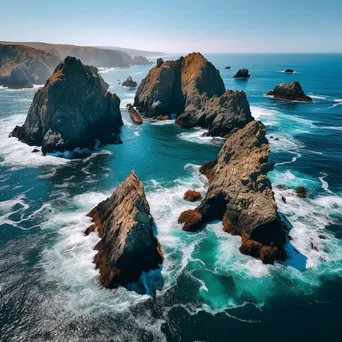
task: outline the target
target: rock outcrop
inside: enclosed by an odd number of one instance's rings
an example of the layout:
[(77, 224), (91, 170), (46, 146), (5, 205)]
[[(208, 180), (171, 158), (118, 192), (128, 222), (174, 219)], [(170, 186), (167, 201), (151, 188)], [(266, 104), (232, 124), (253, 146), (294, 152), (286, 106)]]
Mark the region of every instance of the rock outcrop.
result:
[(243, 68), (245, 69), (240, 69), (233, 77), (233, 78), (240, 79), (246, 79), (250, 78), (249, 72), (248, 69), (247, 69)]
[(287, 69), (283, 72), (288, 73), (294, 73), (294, 70), (290, 69)]
[(188, 190), (184, 195), (183, 199), (192, 202), (194, 202), (199, 200), (202, 199), (202, 196), (200, 192), (193, 190)]
[(136, 124), (140, 125), (143, 122), (141, 117), (140, 115), (134, 108), (131, 104), (127, 104), (127, 106), (131, 120)]
[(176, 124), (186, 128), (198, 126), (208, 129), (208, 135), (217, 135), (227, 137), (237, 129), (242, 127), (252, 119), (248, 102), (244, 92), (226, 91), (219, 71), (206, 59), (199, 53), (193, 53), (174, 61), (165, 62), (159, 58), (156, 66), (152, 68), (145, 79), (141, 82), (136, 93), (134, 104), (143, 115), (150, 117), (154, 117), (177, 114)]
[(277, 211), (277, 207), (272, 190), (271, 184), (267, 177), (267, 172), (273, 169), (273, 165), (268, 160), (269, 146), (265, 134), (265, 128), (261, 122), (253, 121), (229, 137), (221, 149), (217, 160), (204, 165), (200, 171), (207, 175), (209, 182), (209, 189), (201, 204), (194, 210), (189, 210), (181, 214), (178, 221), (184, 224), (183, 230), (196, 230), (208, 222), (222, 219), (224, 232), (242, 236), (241, 252), (259, 258), (266, 263), (271, 263), (275, 260), (282, 260), (285, 256), (284, 247), (286, 236), (279, 216)]
[(292, 101), (308, 102), (312, 102), (312, 98), (306, 95), (303, 90), (299, 82), (295, 81), (296, 82), (284, 83), (280, 84), (276, 86), (273, 90), (268, 92), (266, 95), (272, 96), (276, 99), (284, 99)]
[(300, 186), (296, 189), (296, 196), (300, 198), (307, 198), (308, 196), (307, 190), (304, 188), (306, 187)]
[(16, 126), (10, 135), (30, 145), (42, 146), (43, 154), (58, 151), (72, 150), (76, 148), (93, 147), (96, 140), (106, 143), (120, 143), (119, 130), (123, 123), (119, 106), (121, 101), (116, 95), (108, 92), (106, 84), (98, 73), (96, 68), (83, 65), (81, 61), (73, 57), (67, 57), (64, 62), (59, 64), (52, 75), (46, 82), (44, 86), (36, 92), (23, 126)]
[(137, 86), (137, 82), (133, 81), (132, 77), (129, 75), (127, 79), (122, 83), (122, 86), (131, 88), (135, 88)]
[(231, 69), (231, 67), (230, 66), (226, 66), (225, 69)]
[(34, 84), (44, 84), (45, 82), (52, 73), (54, 68), (58, 65), (59, 59), (56, 55), (26, 46), (4, 44), (0, 44), (0, 85), (10, 88), (16, 89), (21, 88), (32, 88)]
[(163, 257), (159, 243), (153, 232), (153, 219), (150, 213), (150, 208), (145, 196), (143, 184), (132, 170), (124, 182), (121, 183), (110, 197), (96, 206), (88, 215), (92, 218), (94, 225), (90, 226), (87, 233), (95, 230), (91, 227), (95, 226), (101, 239), (95, 248), (98, 252), (93, 260), (100, 272), (100, 281), (103, 286), (107, 288), (112, 288), (132, 282), (137, 281), (143, 271), (158, 269), (163, 261)]
[(132, 60), (132, 64), (135, 65), (145, 65), (152, 64), (146, 57), (142, 56), (135, 56)]

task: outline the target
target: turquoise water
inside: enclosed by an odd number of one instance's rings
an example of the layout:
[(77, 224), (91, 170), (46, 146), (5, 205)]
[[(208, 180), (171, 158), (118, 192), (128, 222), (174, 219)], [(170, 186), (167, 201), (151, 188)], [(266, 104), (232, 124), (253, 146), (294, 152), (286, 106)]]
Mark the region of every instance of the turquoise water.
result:
[[(342, 263), (342, 83), (342, 55), (207, 55), (220, 71), (227, 89), (245, 90), (254, 116), (266, 124), (271, 150), (271, 158), (276, 164), (275, 170), (269, 174), (273, 184), (280, 212), (285, 216), (292, 228), (290, 234), (293, 239), (288, 247), (290, 258), (282, 265), (270, 266), (238, 253), (240, 238), (224, 233), (220, 222), (213, 222), (200, 232), (190, 234), (182, 231), (176, 220), (181, 212), (195, 206), (181, 199), (186, 190), (195, 189), (205, 194), (207, 181), (197, 173), (201, 164), (216, 157), (222, 142), (204, 136), (201, 129), (186, 130), (174, 125), (173, 120), (158, 123), (146, 121), (142, 126), (132, 125), (125, 107), (133, 102), (134, 92), (117, 84), (131, 75), (138, 83), (147, 73), (150, 66), (136, 66), (131, 68), (102, 70), (102, 76), (119, 96), (125, 125), (122, 131), (123, 145), (99, 146), (96, 151), (83, 151), (79, 154), (65, 153), (63, 158), (30, 153), (34, 149), (7, 136), (15, 125), (23, 123), (36, 89), (14, 90), (0, 89), (0, 329), (1, 341), (225, 341), (237, 338), (261, 338), (266, 332), (279, 340), (338, 340), (339, 310), (342, 304), (341, 286)], [(122, 288), (112, 291), (101, 288), (97, 280), (98, 274), (93, 265), (94, 247), (98, 240), (95, 233), (85, 237), (83, 233), (90, 223), (85, 214), (100, 201), (106, 198), (133, 169), (143, 181), (165, 257), (162, 273), (165, 281), (164, 288), (154, 297), (140, 295)], [(263, 95), (279, 82), (299, 80), (306, 93), (313, 97), (313, 103), (291, 103), (274, 100)], [(247, 67), (252, 77), (247, 82), (230, 78), (241, 67)], [(293, 189), (302, 184), (309, 190), (309, 199), (296, 199)], [(153, 273), (143, 276), (143, 282), (148, 288), (154, 280)], [(292, 75), (281, 72), (287, 67), (297, 71)], [(278, 189), (277, 185), (287, 185), (287, 190)], [(287, 203), (281, 202), (281, 196), (286, 196)], [(230, 64), (231, 70), (223, 69)]]

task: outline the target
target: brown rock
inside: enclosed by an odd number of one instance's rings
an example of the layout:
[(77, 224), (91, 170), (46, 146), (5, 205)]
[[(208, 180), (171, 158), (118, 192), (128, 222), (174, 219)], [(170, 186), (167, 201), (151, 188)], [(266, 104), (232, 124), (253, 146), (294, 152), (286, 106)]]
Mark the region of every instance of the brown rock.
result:
[(95, 257), (94, 261), (97, 267), (100, 271), (100, 281), (102, 285), (108, 288), (113, 288), (134, 281), (138, 280), (142, 272), (154, 269), (158, 269), (163, 260), (161, 249), (158, 241), (153, 232), (153, 219), (150, 213), (149, 205), (146, 199), (142, 182), (138, 178), (133, 171), (132, 171), (125, 181), (120, 184), (114, 192), (111, 197), (100, 203), (88, 214), (92, 219), (101, 239), (95, 248), (98, 252)]
[(143, 123), (142, 119), (140, 115), (134, 108), (131, 104), (127, 104), (126, 107), (128, 108), (129, 114), (131, 119), (134, 123), (139, 125)]
[[(221, 149), (217, 161), (208, 166), (204, 167), (209, 175), (210, 186), (206, 195), (201, 204), (194, 210), (201, 215), (201, 224), (215, 220), (223, 220), (224, 230), (232, 234), (241, 236), (245, 234), (246, 240), (255, 242), (246, 242), (242, 248), (243, 252), (260, 258), (262, 247), (276, 247), (277, 252), (266, 249), (263, 255), (264, 262), (271, 262), (273, 257), (280, 259), (285, 256), (284, 247), (286, 239), (280, 218), (277, 211), (277, 207), (271, 187), (271, 184), (267, 177), (267, 172), (273, 169), (273, 165), (268, 160), (269, 146), (265, 134), (265, 129), (262, 123), (257, 121), (253, 121), (229, 137)], [(199, 221), (195, 221), (193, 227), (188, 219), (186, 230), (195, 230), (199, 228)], [(255, 253), (256, 243), (260, 244), (258, 248), (259, 253)]]
[(247, 123), (252, 120), (248, 101), (244, 92), (225, 91), (224, 84), (219, 72), (213, 65), (199, 53), (192, 53), (175, 61), (159, 62), (149, 73), (139, 86), (135, 98), (135, 106), (145, 115), (149, 117), (156, 117), (163, 114), (170, 114), (174, 113), (179, 115), (175, 122), (179, 125), (186, 128), (191, 128), (197, 126), (208, 128), (208, 135), (217, 135), (227, 137), (237, 129), (242, 127)]
[(93, 224), (87, 228), (84, 233), (87, 237), (88, 235), (96, 230), (96, 226), (97, 225)]
[(297, 197), (302, 198), (307, 198), (307, 196), (308, 194), (306, 189), (302, 186), (301, 186), (296, 189), (296, 193)]
[(182, 212), (178, 219), (178, 223), (183, 224), (184, 224), (182, 229), (185, 231), (194, 231), (198, 229), (200, 227), (202, 219), (202, 215), (197, 211), (195, 210), (188, 210), (183, 212)]
[(202, 197), (201, 193), (193, 190), (188, 190), (184, 195), (184, 200), (191, 201), (189, 202), (194, 202), (200, 200)]
[(299, 82), (295, 81), (296, 82), (284, 83), (280, 84), (276, 86), (273, 90), (269, 91), (266, 95), (272, 96), (276, 99), (284, 99), (292, 101), (311, 102), (312, 102), (312, 98), (306, 95), (303, 90)]

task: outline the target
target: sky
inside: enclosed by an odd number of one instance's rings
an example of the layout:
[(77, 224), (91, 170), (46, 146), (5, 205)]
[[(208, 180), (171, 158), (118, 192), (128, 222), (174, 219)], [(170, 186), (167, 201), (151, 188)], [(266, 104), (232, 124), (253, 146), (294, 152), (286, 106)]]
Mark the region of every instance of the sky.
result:
[(93, 0), (1, 0), (0, 9), (0, 41), (27, 41), (96, 46), (114, 46), (172, 53), (199, 51), (204, 53), (275, 52), (295, 53), (308, 52), (342, 52), (342, 0), (221, 0)]

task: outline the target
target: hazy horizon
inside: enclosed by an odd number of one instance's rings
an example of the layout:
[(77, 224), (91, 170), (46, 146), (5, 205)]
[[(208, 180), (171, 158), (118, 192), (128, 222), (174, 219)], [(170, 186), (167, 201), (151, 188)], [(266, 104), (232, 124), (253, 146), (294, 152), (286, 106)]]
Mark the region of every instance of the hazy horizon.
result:
[(56, 5), (40, 0), (34, 0), (28, 3), (15, 0), (2, 5), (3, 13), (16, 13), (16, 16), (4, 16), (0, 23), (1, 35), (0, 40), (22, 42), (43, 42), (57, 44), (110, 47), (116, 46), (124, 48), (170, 53), (185, 53), (193, 51), (199, 51), (206, 53), (342, 53), (342, 22), (340, 18), (342, 4), (332, 0), (325, 1), (291, 0), (275, 6), (274, 1), (266, 0), (261, 4), (251, 0), (242, 0), (237, 3), (220, 0), (213, 0), (209, 3), (203, 3), (192, 0), (185, 1), (175, 0), (172, 4), (161, 1), (151, 0), (148, 6), (136, 0), (124, 2), (99, 0), (96, 4), (89, 0), (82, 1), (77, 0), (72, 3), (62, 0)]

